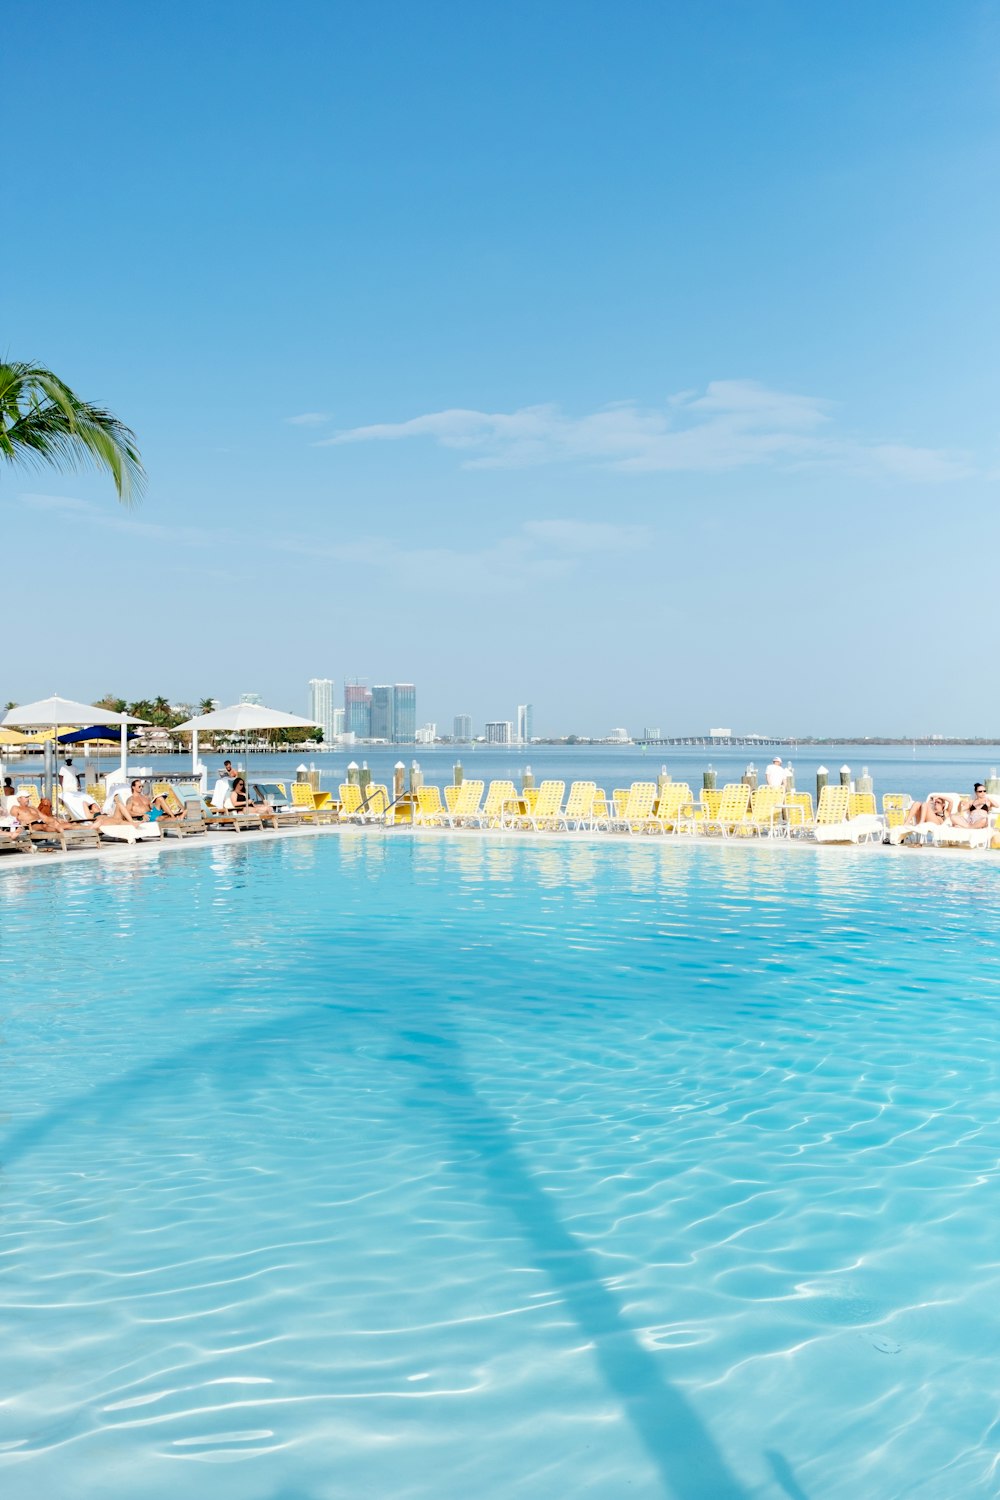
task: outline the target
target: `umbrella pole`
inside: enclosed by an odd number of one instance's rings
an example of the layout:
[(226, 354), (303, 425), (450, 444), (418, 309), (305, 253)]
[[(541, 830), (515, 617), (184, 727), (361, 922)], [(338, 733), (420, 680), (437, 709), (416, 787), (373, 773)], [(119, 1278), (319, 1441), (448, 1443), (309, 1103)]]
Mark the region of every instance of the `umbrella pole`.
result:
[(127, 728), (124, 718), (121, 725), (120, 748), (121, 757), (120, 764), (121, 777), (123, 782), (127, 781)]

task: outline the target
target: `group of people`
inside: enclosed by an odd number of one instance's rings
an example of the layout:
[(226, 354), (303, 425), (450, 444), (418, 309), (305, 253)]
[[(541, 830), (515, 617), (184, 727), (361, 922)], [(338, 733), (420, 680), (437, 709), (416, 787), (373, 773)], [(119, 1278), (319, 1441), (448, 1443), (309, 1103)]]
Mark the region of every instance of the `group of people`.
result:
[(956, 807), (952, 807), (950, 800), (941, 794), (932, 795), (923, 801), (913, 803), (907, 811), (902, 826), (921, 826), (925, 825), (948, 826), (973, 829), (987, 827), (992, 813), (1000, 807), (1000, 799), (986, 792), (984, 783), (975, 782), (972, 797), (960, 799)]
[[(21, 831), (61, 832), (81, 823), (90, 823), (98, 827), (145, 823), (183, 818), (183, 810), (176, 810), (165, 796), (148, 794), (141, 778), (132, 779), (128, 787), (118, 786), (111, 790), (102, 808), (87, 792), (82, 792), (71, 756), (66, 758), (58, 773), (61, 799), (73, 816), (69, 818), (57, 815), (49, 798), (43, 797), (36, 803), (28, 793), (18, 791), (10, 777), (4, 778), (0, 794), (0, 810), (8, 829), (0, 828), (3, 837), (17, 836)], [(217, 782), (212, 804), (219, 810), (242, 812), (254, 807), (271, 812), (268, 802), (251, 802), (245, 779), (227, 759)]]

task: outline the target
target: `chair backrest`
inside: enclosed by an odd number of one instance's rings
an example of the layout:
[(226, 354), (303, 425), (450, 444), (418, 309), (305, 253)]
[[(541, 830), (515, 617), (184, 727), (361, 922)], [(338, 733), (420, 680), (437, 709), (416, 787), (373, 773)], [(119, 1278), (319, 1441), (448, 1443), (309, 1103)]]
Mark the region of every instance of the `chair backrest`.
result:
[(629, 794), (629, 789), (621, 788), (615, 788), (612, 794), (615, 816), (620, 817), (625, 815)]
[(660, 794), (657, 816), (661, 822), (675, 821), (684, 807), (691, 803), (691, 792), (688, 783), (667, 783)]
[(859, 793), (855, 792), (849, 794), (848, 805), (848, 817), (852, 818), (860, 816), (876, 816), (876, 805), (874, 793)]
[(701, 809), (707, 818), (714, 818), (719, 814), (722, 798), (722, 790), (717, 788), (703, 788), (700, 793), (700, 803)]
[(826, 785), (821, 791), (815, 820), (819, 824), (841, 823), (847, 820), (850, 794), (848, 787)]
[(482, 810), (484, 816), (500, 818), (504, 804), (517, 798), (513, 780), (493, 780), (490, 784)]
[(751, 792), (751, 788), (742, 783), (730, 783), (723, 787), (717, 816), (721, 819), (729, 821), (742, 820), (748, 814)]
[(533, 812), (538, 798), (539, 789), (535, 787), (523, 788), (521, 795), (521, 800), (523, 801), (528, 812)]
[(899, 793), (884, 793), (882, 797), (882, 809), (884, 814), (892, 811), (906, 811), (912, 804), (912, 799), (909, 794)]
[(40, 798), (38, 789), (33, 783), (19, 783), (16, 787), (16, 794), (18, 797), (27, 796), (32, 806), (37, 808), (40, 802)]
[[(306, 783), (292, 782), (291, 789), (293, 806), (306, 808), (308, 810), (315, 810), (315, 800), (312, 786)], [(341, 793), (345, 789), (341, 788)]]
[(482, 799), (484, 787), (484, 780), (464, 780), (459, 790), (459, 795), (452, 810), (457, 816), (471, 816), (478, 813)]
[(609, 805), (607, 794), (605, 790), (598, 787), (594, 793), (592, 809), (592, 816), (596, 819), (606, 819), (613, 810), (614, 804)]
[(534, 807), (532, 811), (535, 818), (542, 817), (554, 817), (560, 814), (565, 790), (565, 781), (545, 780), (540, 785)]
[(453, 812), (457, 803), (461, 790), (461, 785), (445, 785), (444, 790), (445, 805), (449, 814)]
[(339, 791), (341, 807), (341, 815), (353, 815), (361, 810), (362, 790), (358, 785), (351, 783), (340, 784)]
[(417, 805), (420, 815), (429, 816), (442, 812), (441, 793), (439, 787), (435, 786), (422, 786), (417, 789)]
[(623, 815), (629, 822), (649, 818), (652, 812), (653, 805), (656, 799), (657, 787), (655, 782), (635, 782), (630, 786), (625, 810)]
[(757, 788), (752, 794), (750, 814), (752, 821), (768, 821), (782, 805), (784, 800), (784, 789), (780, 787), (770, 787), (765, 786)]
[(203, 816), (204, 810), (199, 800), (194, 798), (190, 798), (184, 801), (183, 810), (183, 821), (187, 823), (203, 823)]
[(566, 803), (565, 814), (566, 818), (583, 818), (588, 817), (592, 814), (596, 793), (596, 784), (592, 781), (576, 781), (571, 784), (568, 798)]
[(788, 827), (803, 827), (813, 822), (813, 806), (811, 794), (806, 792), (788, 792), (785, 797), (785, 819)]

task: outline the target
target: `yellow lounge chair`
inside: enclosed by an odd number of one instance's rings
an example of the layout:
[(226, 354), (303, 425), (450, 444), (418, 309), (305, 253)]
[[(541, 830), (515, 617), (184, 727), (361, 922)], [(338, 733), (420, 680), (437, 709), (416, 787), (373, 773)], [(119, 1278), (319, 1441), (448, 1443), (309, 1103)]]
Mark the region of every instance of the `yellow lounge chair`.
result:
[(441, 798), (441, 790), (436, 786), (422, 786), (417, 789), (413, 820), (415, 825), (424, 825), (431, 826), (439, 824), (445, 811)]
[(752, 794), (749, 818), (751, 831), (759, 836), (778, 837), (787, 835), (787, 826), (783, 819), (785, 793), (782, 787), (763, 786), (756, 789)]
[(451, 827), (462, 826), (478, 815), (484, 789), (484, 780), (465, 780), (458, 789), (452, 806), (443, 813), (442, 818), (445, 825)]
[(555, 829), (566, 824), (562, 812), (562, 802), (565, 791), (565, 781), (546, 780), (542, 782), (538, 789), (534, 804), (526, 813), (516, 815), (509, 821), (508, 826), (513, 827), (530, 828), (534, 831), (545, 829)]
[[(618, 831), (640, 832), (650, 819), (657, 793), (657, 785), (653, 782), (634, 782), (630, 788), (623, 808), (615, 814), (612, 825)], [(615, 792), (616, 805), (619, 793)]]
[(692, 800), (680, 810), (677, 832), (682, 833), (704, 833), (707, 823), (717, 816), (721, 804), (722, 792), (716, 788), (702, 788), (699, 794), (699, 801), (696, 806)]
[(315, 791), (308, 783), (292, 782), (291, 787), (293, 807), (304, 820), (317, 825), (336, 821), (337, 813), (331, 806), (321, 807), (317, 804)]
[(721, 836), (726, 837), (748, 825), (749, 818), (750, 788), (742, 783), (731, 783), (723, 787), (717, 811), (714, 815), (705, 819), (703, 827), (706, 833), (718, 832)]
[(468, 825), (489, 828), (499, 827), (503, 822), (505, 804), (517, 799), (513, 780), (495, 780), (490, 782), (485, 801), (480, 809), (466, 818)]
[(848, 818), (851, 794), (848, 787), (828, 785), (821, 790), (813, 828), (813, 836), (818, 843), (856, 842), (855, 833), (850, 829)]
[(677, 832), (683, 810), (691, 805), (692, 801), (690, 786), (685, 783), (668, 783), (661, 794), (655, 810), (646, 825), (647, 832)]
[(445, 807), (448, 813), (453, 812), (461, 791), (461, 785), (446, 785), (444, 789)]
[(590, 828), (593, 822), (597, 792), (596, 784), (592, 781), (575, 781), (571, 785), (563, 816), (563, 823), (566, 828)]

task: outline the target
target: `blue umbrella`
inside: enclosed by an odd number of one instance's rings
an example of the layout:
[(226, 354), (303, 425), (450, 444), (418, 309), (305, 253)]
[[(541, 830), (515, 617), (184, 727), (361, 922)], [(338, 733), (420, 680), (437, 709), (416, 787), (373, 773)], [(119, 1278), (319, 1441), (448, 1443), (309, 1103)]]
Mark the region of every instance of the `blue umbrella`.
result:
[[(120, 739), (120, 731), (106, 726), (92, 726), (58, 736), (58, 743), (63, 744), (72, 744), (95, 740), (119, 743)], [(126, 732), (129, 739), (137, 737), (139, 731), (131, 730)]]

